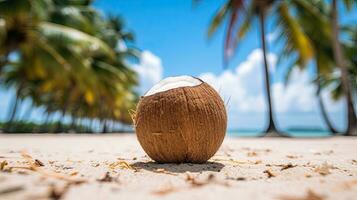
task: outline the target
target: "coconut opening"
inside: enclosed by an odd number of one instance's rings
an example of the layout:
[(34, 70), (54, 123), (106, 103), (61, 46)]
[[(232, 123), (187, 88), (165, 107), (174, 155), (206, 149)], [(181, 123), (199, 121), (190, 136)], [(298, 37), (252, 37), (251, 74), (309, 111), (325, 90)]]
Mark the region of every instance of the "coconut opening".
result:
[(203, 82), (199, 79), (195, 78), (191, 76), (177, 76), (175, 77), (169, 77), (162, 80), (152, 87), (144, 96), (149, 96), (157, 93), (166, 91), (177, 88), (182, 87), (191, 87), (196, 86), (201, 84)]

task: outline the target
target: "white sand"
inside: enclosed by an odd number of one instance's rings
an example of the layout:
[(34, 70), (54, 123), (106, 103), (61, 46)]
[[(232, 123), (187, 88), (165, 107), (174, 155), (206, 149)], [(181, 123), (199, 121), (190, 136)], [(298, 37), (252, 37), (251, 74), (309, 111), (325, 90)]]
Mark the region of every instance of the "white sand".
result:
[[(187, 164), (153, 164), (140, 147), (134, 135), (0, 135), (0, 163), (7, 163), (0, 172), (0, 199), (128, 199), (196, 199), (280, 199), (284, 200), (357, 199), (357, 138), (349, 137), (340, 137), (321, 139), (249, 138), (227, 138), (218, 153), (211, 159), (211, 163), (199, 165)], [(21, 155), (20, 150), (26, 150), (27, 154), (42, 162), (44, 166), (31, 169), (9, 169), (18, 166), (28, 167), (31, 161), (26, 161)], [(108, 171), (109, 178), (102, 179)], [(71, 180), (85, 182), (77, 184)], [(70, 180), (59, 180), (63, 178)]]

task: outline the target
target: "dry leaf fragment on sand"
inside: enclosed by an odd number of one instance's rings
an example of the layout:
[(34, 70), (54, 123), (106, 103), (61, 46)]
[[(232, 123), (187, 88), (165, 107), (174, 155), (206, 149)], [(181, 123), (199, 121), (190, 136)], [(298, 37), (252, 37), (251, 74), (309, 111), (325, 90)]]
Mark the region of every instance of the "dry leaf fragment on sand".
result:
[(262, 172), (265, 173), (266, 173), (268, 177), (268, 178), (275, 177), (277, 176), (270, 170), (272, 169), (268, 169)]
[(40, 166), (44, 166), (44, 163), (41, 161), (37, 159), (35, 159), (34, 162), (37, 166), (42, 167)]
[(227, 180), (241, 181), (245, 181), (248, 180), (244, 177), (226, 177)]
[(210, 183), (215, 178), (213, 174), (210, 174), (207, 178), (207, 179), (203, 181), (199, 181), (198, 182), (197, 177), (194, 176), (190, 173), (186, 173), (186, 182), (190, 183), (190, 185), (194, 187), (198, 187), (203, 186)]
[(118, 181), (113, 177), (111, 176), (109, 172), (106, 172), (104, 176), (101, 178), (97, 179), (97, 181), (102, 182), (109, 182)]
[(299, 156), (291, 155), (286, 155), (287, 158), (293, 159), (297, 159), (298, 157)]
[(262, 162), (262, 160), (257, 160), (253, 163), (256, 164), (261, 164)]
[(9, 163), (5, 160), (3, 160), (0, 164), (0, 171), (3, 171), (8, 164)]
[(313, 191), (312, 190), (308, 190), (304, 197), (296, 197), (286, 196), (282, 196), (278, 199), (283, 200), (323, 200), (325, 199), (324, 196), (317, 194)]
[(101, 165), (98, 163), (92, 163), (91, 166), (93, 167), (97, 167)]
[(290, 163), (287, 164), (283, 165), (282, 165), (280, 170), (282, 171), (288, 169), (296, 167), (298, 165), (294, 165)]
[(57, 200), (61, 199), (64, 195), (69, 189), (72, 184), (73, 183), (68, 183), (63, 186), (59, 186), (52, 184), (50, 186), (48, 192), (48, 196), (50, 199)]
[(335, 169), (335, 167), (331, 165), (326, 162), (325, 162), (320, 166), (316, 167), (314, 171), (320, 174), (321, 175), (325, 176), (331, 174), (330, 168), (331, 169)]
[(79, 172), (78, 171), (74, 171), (70, 173), (70, 176), (74, 176), (78, 175)]
[(121, 160), (119, 161), (117, 161), (109, 164), (109, 166), (111, 169), (115, 169), (116, 167), (120, 167), (122, 169), (128, 169), (136, 171), (138, 171), (138, 169), (132, 166), (125, 161)]
[(249, 153), (248, 151), (247, 156), (252, 157), (259, 155), (255, 152), (253, 151), (250, 152)]

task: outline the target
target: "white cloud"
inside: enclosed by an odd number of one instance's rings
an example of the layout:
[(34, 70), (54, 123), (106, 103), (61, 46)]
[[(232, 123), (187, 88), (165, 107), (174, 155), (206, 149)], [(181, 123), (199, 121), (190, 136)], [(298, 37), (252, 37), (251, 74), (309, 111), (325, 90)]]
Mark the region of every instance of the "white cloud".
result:
[(143, 94), (151, 88), (155, 83), (159, 82), (162, 78), (163, 70), (162, 63), (160, 58), (149, 51), (143, 51), (141, 54), (140, 60), (139, 64), (137, 64), (133, 65), (133, 69), (138, 73), (140, 86), (139, 86), (138, 90), (140, 94)]
[[(263, 58), (261, 49), (254, 49), (248, 56), (246, 60), (241, 63), (233, 70), (226, 70), (219, 74), (215, 74), (208, 72), (200, 74), (199, 77), (214, 87), (221, 95), (223, 99), (227, 102), (229, 101), (228, 106), (230, 114), (256, 112), (265, 112), (266, 108), (265, 87), (263, 80)], [(317, 106), (315, 94), (316, 88), (312, 83), (307, 71), (300, 71), (297, 67), (293, 71), (288, 85), (286, 86), (281, 82), (276, 82), (271, 85), (274, 109), (277, 112), (283, 113), (288, 112), (308, 112), (315, 111)], [(141, 55), (139, 64), (134, 64), (133, 69), (138, 73), (140, 84), (138, 91), (142, 95), (163, 78), (163, 66), (160, 58), (149, 51), (143, 51)], [(323, 95), (326, 106), (331, 111), (338, 111), (341, 107), (341, 102), (336, 103), (328, 96), (329, 91), (324, 91)], [(270, 71), (272, 75), (276, 70), (277, 55), (270, 53), (267, 56)]]
[[(234, 70), (226, 70), (220, 74), (216, 75), (212, 73), (204, 73), (198, 76), (207, 82), (217, 89), (226, 102), (229, 98), (229, 112), (233, 115), (237, 112), (263, 112), (266, 110), (265, 87), (263, 81), (263, 67), (262, 52), (260, 49), (256, 49), (248, 56), (247, 60), (238, 65)], [(296, 68), (293, 70), (289, 84), (286, 86), (281, 82), (276, 82), (271, 85), (274, 107), (275, 111), (280, 112), (306, 112), (315, 111), (316, 107), (315, 86), (311, 84), (311, 80), (307, 71), (301, 71)], [(271, 68), (269, 72), (273, 73), (276, 69), (276, 63), (277, 57), (273, 54), (268, 54), (268, 61)], [(340, 107), (334, 102), (324, 93), (324, 96), (327, 107), (331, 107), (337, 110)]]

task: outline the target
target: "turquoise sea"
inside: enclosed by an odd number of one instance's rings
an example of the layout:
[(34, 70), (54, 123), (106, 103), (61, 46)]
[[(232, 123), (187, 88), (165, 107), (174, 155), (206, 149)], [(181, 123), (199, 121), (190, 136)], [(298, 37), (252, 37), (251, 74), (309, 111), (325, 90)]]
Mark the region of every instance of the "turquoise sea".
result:
[[(332, 135), (328, 132), (329, 131), (324, 130), (287, 130), (282, 132), (285, 134), (295, 137), (328, 137)], [(257, 130), (229, 130), (226, 135), (236, 137), (234, 136), (241, 137), (255, 137), (263, 135), (261, 131)]]

